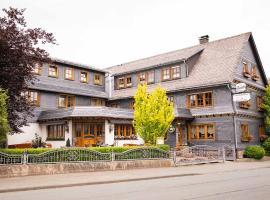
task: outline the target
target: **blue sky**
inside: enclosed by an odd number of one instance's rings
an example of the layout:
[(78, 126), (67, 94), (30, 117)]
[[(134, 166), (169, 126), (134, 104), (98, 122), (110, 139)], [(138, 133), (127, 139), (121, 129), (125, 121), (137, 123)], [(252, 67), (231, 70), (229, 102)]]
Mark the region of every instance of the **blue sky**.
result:
[(41, 27), (45, 29), (49, 32), (53, 32), (58, 41), (59, 45), (46, 47), (51, 56), (96, 66), (102, 68), (173, 50), (179, 49), (198, 44), (198, 37), (207, 34), (210, 36), (210, 40), (214, 40), (235, 35), (246, 32), (252, 31), (262, 61), (267, 75), (270, 78), (270, 25), (269, 21), (270, 17), (270, 1), (264, 0), (222, 0), (218, 1), (214, 0), (112, 0), (48, 0), (44, 1), (30, 0), (1, 0), (1, 7), (4, 8), (11, 6), (21, 8), (27, 8), (26, 16), (29, 26), (34, 27)]

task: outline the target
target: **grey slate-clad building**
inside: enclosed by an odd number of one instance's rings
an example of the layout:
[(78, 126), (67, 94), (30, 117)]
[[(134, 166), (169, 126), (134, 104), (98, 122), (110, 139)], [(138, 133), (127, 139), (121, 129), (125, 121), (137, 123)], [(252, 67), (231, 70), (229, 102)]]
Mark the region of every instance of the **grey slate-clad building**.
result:
[[(110, 67), (103, 70), (93, 67), (55, 59), (53, 64), (38, 65), (36, 70), (38, 81), (34, 84), (29, 86), (29, 99), (36, 105), (34, 118), (29, 119), (29, 126), (24, 128), (25, 135), (15, 136), (9, 136), (9, 143), (14, 144), (31, 140), (35, 133), (39, 134), (42, 138), (55, 147), (65, 146), (65, 141), (69, 138), (73, 146), (85, 146), (103, 144), (121, 146), (125, 144), (142, 144), (143, 140), (136, 134), (132, 126), (134, 97), (138, 84), (146, 82), (150, 92), (159, 84), (166, 89), (168, 97), (174, 104), (175, 116), (171, 131), (167, 134), (165, 141), (173, 147), (184, 145), (201, 144), (208, 144), (214, 146), (229, 145), (241, 150), (247, 145), (258, 143), (264, 132), (263, 115), (261, 105), (267, 81), (253, 37), (251, 32), (235, 36), (215, 41), (209, 42), (207, 36), (200, 38), (200, 43), (195, 46), (158, 55)], [(251, 95), (251, 100), (238, 103), (232, 101), (232, 86), (238, 83), (245, 83)]]

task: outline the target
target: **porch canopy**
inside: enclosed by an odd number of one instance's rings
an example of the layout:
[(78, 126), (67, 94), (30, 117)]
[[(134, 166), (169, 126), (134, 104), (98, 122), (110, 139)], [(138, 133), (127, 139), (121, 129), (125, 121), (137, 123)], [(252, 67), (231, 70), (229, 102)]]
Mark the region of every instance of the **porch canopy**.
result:
[[(66, 118), (79, 117), (87, 117), (100, 118), (121, 119), (127, 119), (131, 120), (133, 119), (134, 111), (130, 109), (116, 108), (101, 106), (103, 107), (91, 106), (76, 106), (74, 107), (51, 110), (46, 111), (42, 111), (38, 118), (38, 121), (44, 121), (62, 119)], [(189, 109), (179, 108), (178, 108), (174, 110), (175, 116), (175, 118), (186, 119), (193, 119)]]
[(125, 109), (108, 107), (102, 106), (103, 107), (91, 106), (77, 106), (68, 108), (60, 109), (59, 109), (44, 111), (43, 110), (38, 118), (38, 121), (44, 121), (62, 119), (66, 118), (81, 117), (105, 118), (118, 119), (133, 119), (133, 110), (129, 109)]
[(190, 120), (194, 118), (191, 113), (190, 110), (191, 109), (182, 108), (178, 108), (174, 110), (174, 114), (176, 119), (183, 119)]

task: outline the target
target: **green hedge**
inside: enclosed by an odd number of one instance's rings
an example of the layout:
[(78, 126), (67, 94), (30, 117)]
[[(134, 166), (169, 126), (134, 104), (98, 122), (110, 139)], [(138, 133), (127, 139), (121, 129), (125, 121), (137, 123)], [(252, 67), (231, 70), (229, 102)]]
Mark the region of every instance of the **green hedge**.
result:
[(268, 137), (263, 143), (262, 145), (268, 155), (270, 154), (270, 137)]
[(258, 145), (250, 145), (252, 146), (247, 146), (244, 153), (244, 156), (248, 158), (261, 159), (264, 157), (265, 153), (265, 152), (264, 148)]
[[(88, 149), (97, 151), (102, 153), (115, 152), (123, 152), (132, 149), (137, 148), (141, 148), (142, 146), (126, 146), (124, 147), (89, 147)], [(52, 148), (28, 148), (27, 150), (29, 154), (38, 154), (52, 150), (55, 150)], [(24, 149), (0, 149), (0, 153), (1, 152), (9, 154), (24, 154), (22, 153), (26, 150)], [(167, 145), (159, 145), (155, 146), (143, 146), (144, 147), (156, 147), (163, 150), (167, 151), (171, 148)]]

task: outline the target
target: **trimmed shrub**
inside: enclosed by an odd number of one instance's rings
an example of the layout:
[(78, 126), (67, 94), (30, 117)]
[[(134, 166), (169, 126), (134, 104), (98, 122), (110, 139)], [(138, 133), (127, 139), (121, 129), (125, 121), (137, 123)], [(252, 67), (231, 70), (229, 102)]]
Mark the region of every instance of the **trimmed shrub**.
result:
[[(46, 152), (52, 150), (56, 150), (52, 148), (35, 148), (21, 149), (17, 148), (19, 149), (0, 149), (0, 153), (1, 152), (9, 154), (23, 154), (23, 153), (26, 149), (28, 152), (28, 154), (38, 154)], [(110, 146), (106, 147), (89, 147), (86, 149), (94, 150), (103, 153), (116, 152), (120, 153), (131, 149), (145, 147), (147, 146), (133, 146), (115, 147)], [(167, 145), (159, 145), (155, 146), (148, 146), (150, 147), (154, 147), (167, 151), (171, 148)]]
[(263, 143), (262, 145), (265, 150), (267, 153), (268, 154), (270, 154), (270, 137), (268, 137)]
[(70, 141), (69, 137), (66, 142), (66, 147), (71, 147)]
[(244, 153), (244, 156), (248, 158), (261, 159), (264, 157), (265, 153), (265, 152), (264, 148), (258, 145), (250, 145), (252, 146), (247, 146)]

